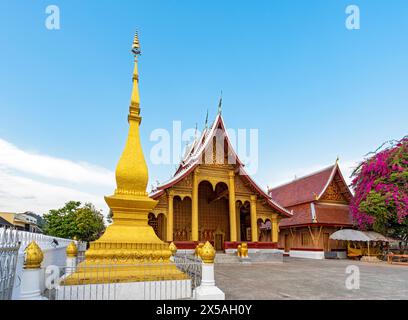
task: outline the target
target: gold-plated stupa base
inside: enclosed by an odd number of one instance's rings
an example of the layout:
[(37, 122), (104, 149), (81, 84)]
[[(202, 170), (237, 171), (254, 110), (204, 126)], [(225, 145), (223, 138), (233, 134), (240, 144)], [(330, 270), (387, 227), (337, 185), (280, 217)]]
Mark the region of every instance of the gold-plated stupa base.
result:
[(93, 264), (91, 265), (84, 263), (79, 264), (76, 272), (65, 278), (60, 284), (61, 286), (72, 285), (97, 284), (108, 283), (137, 282), (153, 281), (176, 280), (186, 280), (190, 278), (187, 275), (178, 269), (174, 263), (170, 262), (162, 263), (155, 263), (125, 264), (118, 265), (116, 264)]
[[(168, 244), (160, 240), (150, 226), (127, 226), (118, 224), (114, 224), (108, 227), (104, 235), (96, 241), (90, 243), (90, 247), (85, 254), (85, 261), (78, 265), (75, 272), (64, 279), (61, 283), (62, 286), (67, 285), (99, 284), (106, 283), (139, 282), (148, 281), (179, 280), (185, 280), (190, 278), (187, 275), (178, 269), (174, 263), (169, 260), (172, 254)], [(142, 242), (147, 239), (150, 242)]]

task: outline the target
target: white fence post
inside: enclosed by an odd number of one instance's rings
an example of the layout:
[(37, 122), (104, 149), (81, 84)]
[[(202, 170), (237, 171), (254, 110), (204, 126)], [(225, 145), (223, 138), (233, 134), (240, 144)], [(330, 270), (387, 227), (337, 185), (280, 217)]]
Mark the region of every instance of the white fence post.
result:
[(202, 276), (201, 285), (195, 289), (195, 296), (197, 300), (225, 300), (225, 293), (215, 286), (214, 265), (215, 251), (212, 245), (207, 241), (205, 245), (201, 248), (200, 252), (200, 256), (202, 260)]
[(78, 249), (74, 241), (73, 241), (67, 246), (66, 253), (67, 256), (66, 261), (66, 275), (69, 275), (75, 272), (77, 259)]

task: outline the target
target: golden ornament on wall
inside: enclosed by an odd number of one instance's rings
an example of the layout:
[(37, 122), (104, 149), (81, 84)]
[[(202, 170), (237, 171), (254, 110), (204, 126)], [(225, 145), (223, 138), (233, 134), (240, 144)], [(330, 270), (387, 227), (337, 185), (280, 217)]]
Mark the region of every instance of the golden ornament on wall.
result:
[(29, 269), (36, 269), (40, 268), (42, 262), (44, 257), (41, 249), (34, 240), (25, 248), (25, 257), (24, 268)]
[(67, 246), (66, 251), (67, 257), (71, 257), (73, 258), (77, 256), (78, 250), (76, 245), (74, 241), (73, 241)]

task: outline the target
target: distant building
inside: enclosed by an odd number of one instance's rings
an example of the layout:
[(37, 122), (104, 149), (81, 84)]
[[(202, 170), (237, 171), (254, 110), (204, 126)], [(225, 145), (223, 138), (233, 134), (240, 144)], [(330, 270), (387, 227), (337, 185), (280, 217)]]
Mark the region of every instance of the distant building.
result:
[(13, 227), (13, 225), (6, 220), (0, 216), (0, 229), (1, 227), (5, 228), (3, 227), (8, 228)]
[(280, 223), (279, 243), (278, 246), (288, 255), (295, 257), (323, 259), (326, 253), (331, 252), (330, 255), (335, 254), (342, 256), (346, 253), (346, 244), (341, 241), (330, 240), (329, 238), (332, 233), (340, 229), (353, 227), (353, 224), (349, 206), (350, 201), (353, 196), (344, 179), (337, 162), (334, 165), (283, 185), (270, 189), (269, 194), (276, 202), (293, 212), (293, 217), (288, 219), (283, 219)]
[(37, 219), (29, 214), (27, 213), (16, 213), (4, 212), (0, 212), (0, 226), (2, 226), (5, 221), (4, 227), (11, 227), (15, 228), (19, 230), (37, 233), (42, 233), (42, 230), (38, 226)]

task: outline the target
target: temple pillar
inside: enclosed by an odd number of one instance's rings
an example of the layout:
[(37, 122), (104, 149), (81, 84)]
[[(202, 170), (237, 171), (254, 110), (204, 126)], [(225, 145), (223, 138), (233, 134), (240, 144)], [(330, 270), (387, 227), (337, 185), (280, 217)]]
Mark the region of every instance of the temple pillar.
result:
[(279, 233), (278, 220), (277, 215), (273, 215), (272, 218), (272, 236), (272, 242), (274, 243), (278, 242), (278, 231)]
[(251, 241), (254, 242), (258, 242), (257, 223), (257, 219), (256, 206), (257, 196), (255, 195), (251, 195), (250, 198), (250, 207), (251, 227)]
[(237, 241), (237, 235), (236, 216), (236, 211), (235, 190), (235, 186), (234, 175), (235, 177), (234, 171), (230, 171), (229, 174), (229, 206), (230, 236), (230, 241), (234, 242)]
[(193, 174), (193, 180), (192, 201), (192, 228), (191, 226), (192, 232), (192, 241), (198, 241), (198, 189), (198, 175), (199, 171), (200, 170), (196, 169)]
[(237, 241), (241, 241), (241, 228), (240, 213), (240, 209), (237, 204), (238, 203), (235, 203), (236, 213), (236, 223)]
[(167, 226), (167, 235), (166, 240), (170, 242), (174, 241), (173, 240), (174, 219), (174, 207), (173, 203), (174, 193), (175, 192), (171, 191), (168, 194), (168, 207)]

